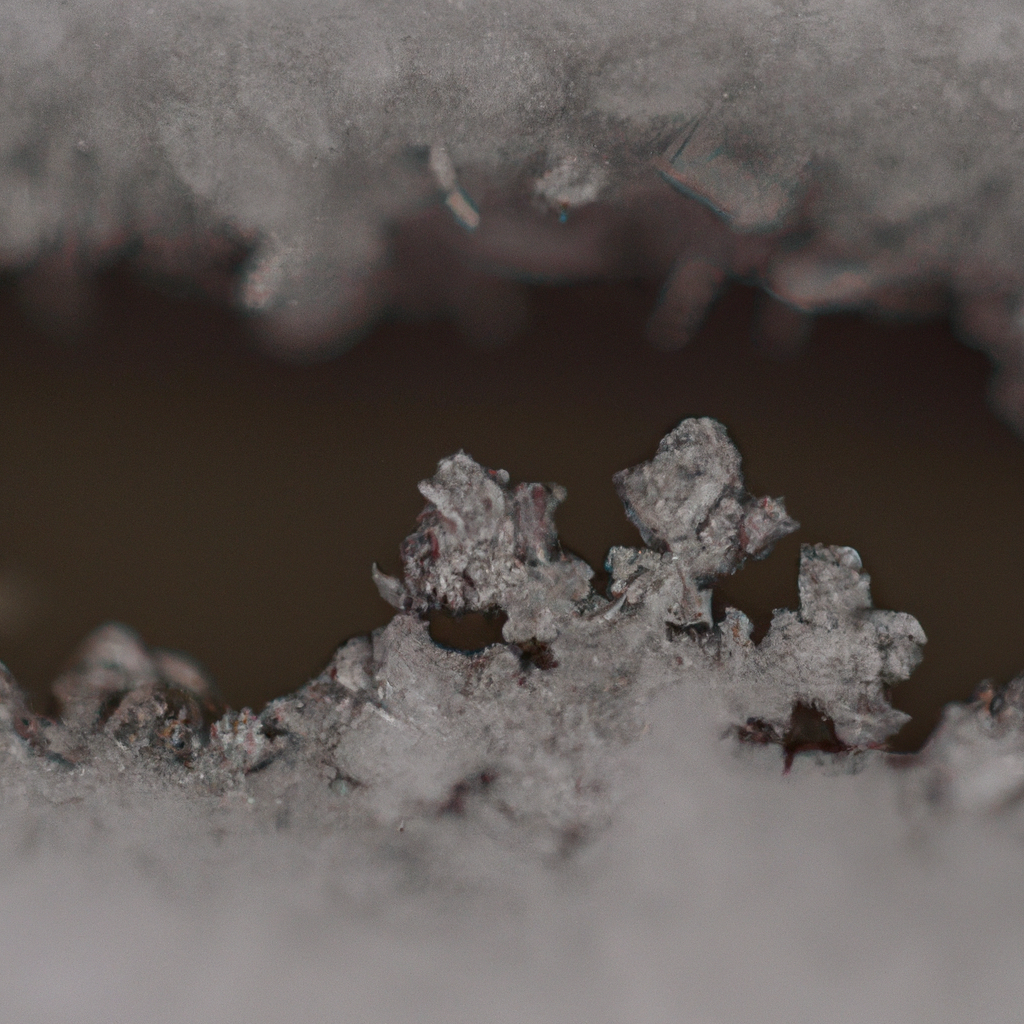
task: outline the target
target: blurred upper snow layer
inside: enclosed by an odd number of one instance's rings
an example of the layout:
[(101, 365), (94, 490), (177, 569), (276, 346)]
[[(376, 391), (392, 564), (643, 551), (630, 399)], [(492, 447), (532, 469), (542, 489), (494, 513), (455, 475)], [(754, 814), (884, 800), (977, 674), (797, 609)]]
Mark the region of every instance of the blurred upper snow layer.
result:
[[(22, 267), (48, 252), (72, 252), (90, 264), (142, 237), (158, 238), (162, 265), (183, 273), (195, 257), (183, 239), (227, 233), (253, 250), (237, 296), (251, 310), (290, 310), (304, 343), (314, 344), (319, 324), (335, 332), (359, 325), (383, 299), (367, 285), (388, 261), (387, 230), (417, 210), (445, 199), (458, 224), (480, 231), (479, 255), (528, 274), (539, 269), (520, 249), (562, 248), (566, 274), (611, 270), (622, 263), (614, 239), (565, 232), (529, 204), (566, 214), (597, 201), (645, 220), (644, 206), (691, 205), (665, 182), (721, 213), (734, 230), (772, 234), (799, 223), (800, 233), (751, 262), (709, 244), (723, 272), (758, 278), (787, 302), (807, 309), (910, 302), (905, 293), (927, 283), (949, 286), (966, 330), (983, 337), (1003, 361), (1016, 359), (1022, 256), (1021, 104), (1024, 97), (1024, 10), (1013, 0), (932, 3), (676, 0), (525, 0), (499, 4), (466, 0), (218, 0), (141, 3), (127, 0), (25, 0), (0, 10), (0, 261)], [(672, 251), (650, 257), (667, 271), (684, 240), (661, 240)], [(559, 259), (539, 268), (558, 275)]]

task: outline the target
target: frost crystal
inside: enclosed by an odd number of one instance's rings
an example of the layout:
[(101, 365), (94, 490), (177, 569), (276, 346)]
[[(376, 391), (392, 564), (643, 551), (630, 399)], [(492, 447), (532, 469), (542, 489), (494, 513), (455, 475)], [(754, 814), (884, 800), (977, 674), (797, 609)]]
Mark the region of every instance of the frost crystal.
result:
[[(764, 557), (775, 542), (798, 528), (798, 524), (787, 516), (781, 502), (766, 497), (756, 501), (744, 490), (739, 470), (740, 458), (721, 424), (709, 419), (686, 420), (663, 440), (653, 461), (618, 474), (614, 481), (630, 518), (638, 527), (646, 544), (656, 550), (667, 550), (681, 578), (682, 592), (679, 606), (672, 611), (675, 626), (711, 626), (710, 585), (717, 577), (736, 571), (745, 556)], [(624, 586), (622, 576), (631, 560), (643, 557), (641, 552), (614, 551), (610, 559), (616, 588)]]
[[(53, 722), (29, 716), (11, 684), (4, 693), (10, 730), (48, 763), (102, 778), (139, 779), (154, 768), (201, 792), (224, 792), (250, 778), (292, 804), (322, 805), (344, 787), (347, 803), (329, 814), (394, 822), (429, 813), (466, 813), (475, 806), (495, 833), (555, 849), (612, 821), (619, 790), (621, 753), (645, 729), (645, 709), (665, 688), (686, 687), (711, 723), (746, 738), (786, 744), (798, 709), (810, 710), (830, 726), (837, 751), (863, 751), (881, 745), (906, 719), (888, 703), (887, 688), (910, 675), (925, 637), (910, 615), (873, 610), (859, 556), (849, 547), (803, 546), (799, 611), (778, 611), (762, 643), (752, 643), (750, 621), (735, 608), (713, 622), (710, 599), (713, 582), (797, 527), (778, 499), (752, 497), (742, 485), (739, 455), (720, 423), (691, 418), (666, 436), (652, 461), (616, 475), (616, 486), (649, 547), (611, 550), (608, 595), (593, 592), (590, 566), (559, 548), (553, 513), (566, 494), (558, 485), (512, 484), (504, 471), (484, 469), (463, 452), (441, 461), (434, 477), (419, 486), (428, 503), (402, 549), (403, 579), (374, 572), (381, 591), (399, 610), (387, 627), (343, 646), (323, 674), (293, 696), (274, 701), (261, 713), (224, 711), (208, 682), (182, 657), (148, 650), (124, 627), (104, 626), (83, 645), (75, 664), (55, 685), (62, 718)], [(426, 612), (504, 611), (504, 642), (470, 654), (440, 646), (429, 636)]]
[(418, 611), (435, 608), (453, 612), (505, 610), (509, 615), (503, 633), (509, 642), (524, 640), (551, 641), (557, 634), (555, 622), (588, 594), (592, 570), (582, 560), (560, 551), (553, 520), (555, 508), (565, 497), (565, 489), (556, 485), (520, 484), (510, 488), (507, 472), (483, 469), (463, 452), (441, 461), (433, 479), (420, 483), (420, 490), (429, 503), (419, 518), (420, 528), (401, 546), (405, 580), (401, 583), (373, 570), (381, 595), (396, 607)]

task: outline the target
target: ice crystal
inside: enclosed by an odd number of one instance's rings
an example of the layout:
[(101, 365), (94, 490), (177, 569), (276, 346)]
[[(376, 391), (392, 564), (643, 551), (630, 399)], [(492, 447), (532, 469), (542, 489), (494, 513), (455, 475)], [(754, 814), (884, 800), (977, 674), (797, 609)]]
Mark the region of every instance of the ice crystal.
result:
[[(10, 729), (50, 762), (124, 780), (164, 772), (203, 792), (224, 791), (256, 773), (282, 798), (296, 786), (324, 800), (323, 771), (348, 781), (348, 811), (386, 822), (484, 804), (492, 827), (512, 839), (523, 833), (554, 849), (570, 835), (591, 835), (614, 818), (622, 751), (645, 729), (645, 709), (664, 688), (687, 687), (718, 729), (783, 744), (796, 709), (811, 708), (832, 727), (840, 752), (863, 752), (882, 744), (906, 719), (888, 703), (888, 688), (910, 675), (925, 637), (911, 615), (873, 610), (859, 556), (850, 548), (804, 546), (800, 568), (800, 609), (778, 612), (762, 643), (752, 643), (750, 621), (736, 608), (713, 622), (710, 591), (716, 579), (736, 570), (746, 556), (765, 556), (774, 541), (797, 528), (780, 499), (754, 498), (743, 487), (739, 455), (722, 426), (709, 418), (684, 421), (662, 441), (652, 461), (617, 474), (616, 487), (650, 547), (611, 550), (608, 594), (594, 592), (590, 566), (560, 549), (553, 516), (566, 491), (554, 484), (512, 484), (506, 471), (485, 469), (463, 452), (441, 461), (433, 478), (419, 485), (428, 503), (402, 549), (403, 577), (395, 580), (374, 569), (379, 588), (399, 611), (387, 627), (343, 646), (323, 674), (294, 695), (274, 701), (261, 713), (224, 711), (209, 683), (182, 656), (147, 651), (137, 636), (120, 626), (104, 626), (85, 642), (69, 671), (54, 685), (62, 715), (55, 721), (33, 718), (8, 687)], [(472, 654), (445, 648), (430, 638), (426, 614), (434, 609), (456, 615), (471, 611), (505, 612), (504, 641)]]

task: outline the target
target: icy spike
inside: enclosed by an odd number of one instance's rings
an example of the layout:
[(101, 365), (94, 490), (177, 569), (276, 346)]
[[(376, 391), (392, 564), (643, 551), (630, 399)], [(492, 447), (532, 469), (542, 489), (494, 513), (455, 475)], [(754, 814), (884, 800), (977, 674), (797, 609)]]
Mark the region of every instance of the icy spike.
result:
[(375, 568), (374, 580), (382, 597), (398, 609), (422, 612), (433, 607), (455, 613), (503, 609), (510, 615), (505, 632), (506, 640), (549, 639), (558, 631), (551, 614), (560, 609), (566, 611), (589, 591), (590, 567), (560, 550), (554, 523), (554, 511), (567, 495), (562, 486), (533, 483), (510, 485), (508, 472), (483, 468), (463, 451), (440, 462), (434, 477), (418, 486), (428, 503), (418, 518), (418, 529), (402, 543), (403, 582), (387, 576)]
[(797, 529), (799, 524), (787, 515), (781, 499), (753, 498), (743, 485), (739, 454), (722, 425), (709, 417), (684, 420), (662, 440), (653, 460), (616, 474), (613, 481), (630, 519), (637, 525), (646, 544), (657, 551), (671, 555), (682, 584), (678, 605), (671, 617), (681, 626), (711, 626), (710, 586), (716, 578), (735, 571), (748, 556), (760, 558), (767, 555), (776, 541)]
[(685, 419), (661, 441), (654, 459), (615, 475), (615, 485), (630, 519), (637, 525), (646, 543), (654, 549), (670, 551), (682, 560), (689, 575), (703, 584), (736, 569), (747, 556), (764, 557), (776, 541), (797, 529), (799, 524), (787, 515), (781, 499), (754, 499), (743, 485), (739, 454), (722, 425), (711, 418)]

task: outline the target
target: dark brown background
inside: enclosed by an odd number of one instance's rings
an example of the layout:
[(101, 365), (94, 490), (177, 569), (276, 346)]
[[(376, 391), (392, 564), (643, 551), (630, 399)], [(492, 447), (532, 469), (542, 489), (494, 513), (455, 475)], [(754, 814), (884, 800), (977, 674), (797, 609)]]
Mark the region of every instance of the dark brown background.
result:
[(863, 554), (878, 605), (914, 613), (930, 636), (925, 662), (895, 697), (917, 719), (899, 738), (904, 749), (921, 743), (945, 700), (967, 696), (985, 676), (1002, 683), (1024, 667), (1024, 535), (1024, 444), (989, 413), (986, 358), (959, 345), (943, 322), (882, 325), (847, 315), (819, 318), (808, 346), (795, 358), (774, 358), (751, 341), (754, 292), (736, 286), (720, 301), (698, 339), (677, 353), (658, 352), (642, 336), (657, 290), (645, 283), (527, 289), (528, 325), (509, 345), (491, 349), (465, 342), (449, 322), (387, 323), (345, 355), (317, 366), (287, 366), (256, 355), (246, 322), (213, 306), (156, 292), (113, 270), (68, 325), (47, 324), (45, 295), (27, 307), (15, 280), (0, 281), (0, 656), (38, 700), (84, 633), (110, 618), (132, 624), (149, 644), (187, 650), (210, 670), (230, 703), (256, 705), (299, 686), (320, 668), (338, 641), (384, 623), (390, 614), (369, 580), (371, 561), (397, 570), (397, 549), (423, 503), (415, 487), (443, 456), (460, 448), (519, 479), (562, 482), (570, 495), (557, 517), (564, 543), (599, 567), (610, 544), (637, 542), (611, 486), (612, 472), (650, 457), (661, 435), (686, 415), (721, 418), (740, 447), (751, 490), (782, 497), (804, 527), (764, 562), (746, 567), (721, 589), (764, 629), (773, 606), (795, 606), (797, 550), (801, 541), (851, 544)]

